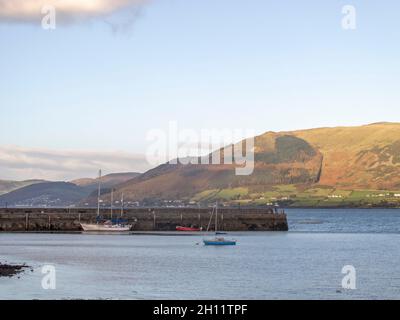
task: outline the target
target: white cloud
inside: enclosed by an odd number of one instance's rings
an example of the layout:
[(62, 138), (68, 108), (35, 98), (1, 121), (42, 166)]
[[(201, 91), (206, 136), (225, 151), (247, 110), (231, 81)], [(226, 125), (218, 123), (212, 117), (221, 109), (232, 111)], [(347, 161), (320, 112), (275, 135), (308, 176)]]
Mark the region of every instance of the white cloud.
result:
[(120, 10), (132, 8), (146, 3), (150, 0), (0, 0), (0, 20), (11, 22), (32, 22), (36, 21), (40, 22), (42, 17), (41, 10), (44, 6), (54, 6), (57, 14), (57, 18), (63, 21), (71, 21), (97, 17), (104, 17)]
[(86, 177), (95, 177), (100, 167), (106, 175), (108, 173), (125, 172), (143, 172), (151, 168), (146, 159), (145, 155), (117, 151), (113, 152), (93, 151), (59, 150), (24, 148), (15, 146), (0, 146), (0, 179), (15, 180), (37, 179), (56, 180), (61, 180), (66, 181)]

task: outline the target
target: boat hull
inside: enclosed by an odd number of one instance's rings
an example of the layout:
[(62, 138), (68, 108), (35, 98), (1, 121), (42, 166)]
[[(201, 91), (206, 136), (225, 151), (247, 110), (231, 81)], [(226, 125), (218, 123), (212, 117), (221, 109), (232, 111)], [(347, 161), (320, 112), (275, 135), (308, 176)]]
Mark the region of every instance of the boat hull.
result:
[(133, 225), (126, 225), (122, 226), (114, 225), (91, 224), (85, 224), (81, 223), (81, 226), (84, 231), (89, 232), (127, 232), (131, 230), (132, 226)]
[(236, 245), (236, 241), (225, 240), (225, 241), (208, 240), (204, 240), (204, 245), (209, 246), (234, 246)]
[(198, 228), (186, 227), (181, 226), (177, 226), (176, 229), (176, 231), (189, 232), (199, 232), (203, 229)]

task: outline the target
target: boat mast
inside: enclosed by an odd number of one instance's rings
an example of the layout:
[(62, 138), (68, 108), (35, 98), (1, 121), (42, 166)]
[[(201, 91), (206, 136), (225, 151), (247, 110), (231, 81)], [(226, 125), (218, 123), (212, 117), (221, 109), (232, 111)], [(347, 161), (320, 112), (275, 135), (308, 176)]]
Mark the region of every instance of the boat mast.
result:
[(100, 203), (101, 187), (101, 178), (102, 172), (100, 168), (99, 172), (99, 176), (98, 189), (98, 195), (97, 212), (97, 217), (101, 216), (100, 215)]
[(207, 227), (207, 230), (206, 231), (208, 232), (211, 226), (211, 224), (215, 208), (215, 207), (216, 206), (212, 207), (212, 211), (210, 217)]
[(113, 217), (113, 193), (114, 189), (112, 187), (111, 192), (111, 221)]
[(215, 223), (215, 233), (217, 233), (217, 229), (218, 217), (218, 200), (216, 203), (216, 208)]
[(124, 195), (122, 192), (121, 203), (121, 218), (123, 216), (124, 206)]

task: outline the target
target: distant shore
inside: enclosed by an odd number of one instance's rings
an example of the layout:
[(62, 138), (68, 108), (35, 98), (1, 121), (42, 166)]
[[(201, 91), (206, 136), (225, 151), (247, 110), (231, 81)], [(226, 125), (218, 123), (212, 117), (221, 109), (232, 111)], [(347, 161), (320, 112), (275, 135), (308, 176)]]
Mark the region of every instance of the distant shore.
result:
[(335, 210), (340, 209), (400, 209), (400, 206), (286, 206), (288, 207), (283, 207), (281, 208), (288, 209), (322, 209), (327, 210), (331, 209)]
[[(300, 209), (375, 209), (400, 209), (400, 204), (368, 204), (351, 203), (332, 205), (304, 205), (285, 202), (280, 202), (273, 204), (254, 204), (250, 203), (244, 204), (225, 204), (221, 203), (221, 209), (240, 209), (244, 210), (249, 209), (257, 209), (262, 210), (266, 208), (289, 209), (293, 208)], [(0, 211), (9, 210), (64, 210), (71, 212), (78, 211), (90, 211), (97, 210), (96, 206), (81, 207), (57, 206), (42, 206), (44, 207), (36, 206), (11, 206), (5, 207), (0, 204)], [(197, 209), (203, 210), (208, 209), (212, 210), (216, 203), (211, 203), (207, 205), (198, 206), (190, 205), (172, 207), (174, 206), (163, 206), (157, 205), (151, 206), (125, 207), (125, 210), (155, 210), (160, 209), (164, 210), (169, 209), (171, 210), (176, 209), (180, 210)], [(111, 210), (109, 206), (99, 208), (102, 212)]]

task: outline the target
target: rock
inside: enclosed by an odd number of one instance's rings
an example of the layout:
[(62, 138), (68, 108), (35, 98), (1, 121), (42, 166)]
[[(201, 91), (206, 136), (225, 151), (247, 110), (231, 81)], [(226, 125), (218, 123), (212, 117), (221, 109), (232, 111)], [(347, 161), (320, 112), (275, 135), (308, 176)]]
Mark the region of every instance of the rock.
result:
[(25, 268), (29, 268), (28, 266), (24, 265), (17, 265), (1, 264), (0, 262), (0, 277), (12, 277), (24, 271)]

